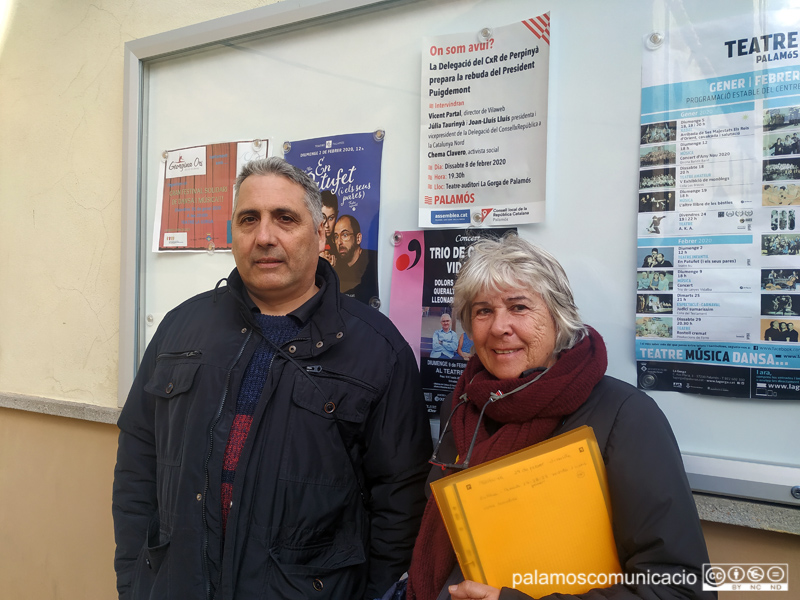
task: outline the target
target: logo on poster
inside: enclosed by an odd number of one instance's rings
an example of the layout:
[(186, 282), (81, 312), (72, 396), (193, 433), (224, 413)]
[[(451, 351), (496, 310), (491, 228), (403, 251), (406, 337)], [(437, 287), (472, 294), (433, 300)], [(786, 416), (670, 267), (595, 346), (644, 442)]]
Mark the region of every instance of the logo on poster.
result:
[(170, 154), (167, 163), (167, 170), (166, 177), (171, 178), (201, 175), (205, 175), (206, 171), (206, 147), (201, 147), (184, 149), (173, 152), (178, 155), (177, 160), (172, 159), (173, 153)]
[(449, 211), (431, 211), (431, 224), (445, 224), (470, 223), (470, 210), (451, 210)]
[(409, 270), (417, 265), (421, 257), (422, 252), (420, 243), (418, 239), (413, 239), (408, 242), (407, 250), (414, 253), (413, 263), (409, 254), (402, 254), (397, 257), (395, 264), (396, 269), (399, 271)]

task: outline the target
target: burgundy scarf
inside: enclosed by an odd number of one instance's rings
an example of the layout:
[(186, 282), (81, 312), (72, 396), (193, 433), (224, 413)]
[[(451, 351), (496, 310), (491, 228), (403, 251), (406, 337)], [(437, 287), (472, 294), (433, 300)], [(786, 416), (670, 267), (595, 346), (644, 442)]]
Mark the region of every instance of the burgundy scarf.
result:
[[(584, 403), (604, 375), (607, 365), (606, 349), (602, 337), (592, 328), (587, 326), (588, 335), (572, 348), (561, 353), (553, 366), (536, 382), (506, 398), (501, 397), (542, 374), (536, 372), (524, 378), (498, 380), (486, 370), (476, 355), (470, 359), (455, 388), (453, 399), (454, 408), (465, 392), (469, 401), (454, 412), (451, 423), (460, 462), (466, 455), (482, 408), (489, 401), (490, 393), (501, 393), (500, 398), (486, 408), (485, 415), (503, 426), (491, 437), (485, 427), (485, 418), (480, 427), (470, 461), (473, 466), (527, 447), (547, 439), (566, 416), (570, 415)], [(435, 500), (432, 494), (426, 506), (413, 554), (406, 595), (409, 600), (435, 600), (456, 563), (456, 558)]]

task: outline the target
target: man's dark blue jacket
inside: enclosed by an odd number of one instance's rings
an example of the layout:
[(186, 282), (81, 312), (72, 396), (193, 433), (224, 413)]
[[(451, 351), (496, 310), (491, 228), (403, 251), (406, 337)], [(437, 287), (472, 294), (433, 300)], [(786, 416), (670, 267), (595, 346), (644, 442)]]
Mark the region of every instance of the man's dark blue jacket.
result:
[(220, 519), (220, 496), (223, 455), (244, 371), (262, 336), (246, 300), (242, 280), (235, 269), (224, 286), (190, 299), (166, 315), (147, 350), (118, 424), (121, 429), (113, 493), (113, 510), (117, 548), (115, 563), (120, 598), (182, 599), (377, 598), (407, 569), (425, 501), (423, 488), (432, 446), (414, 353), (389, 320), (379, 312), (340, 294), (337, 277), (326, 261), (320, 259), (317, 274), (322, 300), (297, 338), (286, 343), (275, 356), (236, 471), (232, 506), (223, 544)]

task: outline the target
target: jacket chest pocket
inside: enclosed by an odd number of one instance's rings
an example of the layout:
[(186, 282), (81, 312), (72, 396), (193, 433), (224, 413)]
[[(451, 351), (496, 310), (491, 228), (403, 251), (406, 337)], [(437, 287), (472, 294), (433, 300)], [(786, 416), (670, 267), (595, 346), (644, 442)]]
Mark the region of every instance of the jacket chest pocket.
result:
[(347, 453), (355, 460), (359, 460), (358, 448), (363, 444), (364, 430), (371, 407), (377, 396), (377, 391), (373, 387), (348, 378), (318, 371), (297, 375), (287, 431), (287, 450), (284, 454), (281, 469), (281, 478), (286, 480), (335, 486), (349, 486), (353, 484), (353, 467)]
[(177, 362), (168, 355), (163, 359), (159, 358), (151, 378), (144, 388), (146, 392), (156, 397), (155, 418), (154, 422), (157, 461), (162, 464), (172, 466), (180, 466), (187, 418), (192, 401), (192, 389), (200, 363)]

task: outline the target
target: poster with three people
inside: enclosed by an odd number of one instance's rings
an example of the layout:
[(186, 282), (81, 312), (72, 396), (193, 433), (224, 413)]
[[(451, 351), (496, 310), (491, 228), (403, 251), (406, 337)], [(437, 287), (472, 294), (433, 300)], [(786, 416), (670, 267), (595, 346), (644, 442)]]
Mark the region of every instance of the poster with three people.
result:
[(284, 157), (286, 161), (307, 173), (317, 184), (322, 194), (323, 211), (326, 244), (321, 256), (332, 264), (340, 280), (340, 291), (362, 302), (378, 308), (378, 226), (379, 220), (381, 167), (384, 131), (332, 136), (283, 143)]

